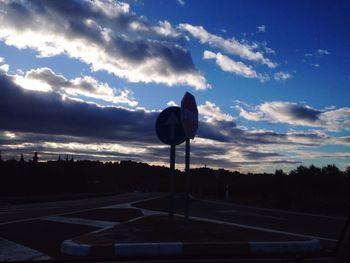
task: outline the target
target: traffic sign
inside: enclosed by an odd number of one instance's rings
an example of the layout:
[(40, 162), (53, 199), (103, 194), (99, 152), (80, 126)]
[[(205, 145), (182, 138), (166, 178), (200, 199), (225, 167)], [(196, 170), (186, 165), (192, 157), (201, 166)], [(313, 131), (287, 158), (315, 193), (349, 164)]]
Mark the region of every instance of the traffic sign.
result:
[(181, 122), (181, 111), (180, 107), (168, 107), (160, 113), (157, 119), (156, 124), (156, 133), (159, 139), (164, 143), (170, 145), (176, 145), (180, 144), (184, 142), (186, 138)]
[(181, 120), (183, 128), (184, 131), (187, 138), (195, 139), (193, 138), (195, 137), (198, 127), (198, 111), (196, 102), (194, 96), (188, 92), (187, 91), (181, 102)]

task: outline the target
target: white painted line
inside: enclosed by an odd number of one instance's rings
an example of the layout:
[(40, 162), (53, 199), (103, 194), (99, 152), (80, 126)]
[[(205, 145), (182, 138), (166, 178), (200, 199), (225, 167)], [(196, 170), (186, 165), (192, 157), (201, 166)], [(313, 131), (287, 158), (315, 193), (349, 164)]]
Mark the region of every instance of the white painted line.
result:
[[(41, 216), (37, 217), (22, 219), (16, 220), (4, 222), (0, 222), (0, 225), (5, 225), (15, 223), (25, 222), (28, 221), (41, 219), (45, 217)], [(84, 212), (98, 209), (104, 207), (93, 207), (95, 208), (91, 208), (79, 210), (74, 210), (67, 212), (57, 214), (49, 215), (50, 216), (61, 216), (69, 214), (76, 213)]]
[(131, 205), (131, 203), (128, 203), (124, 204), (120, 204), (105, 206), (98, 208), (101, 209), (107, 209), (114, 208), (112, 209), (116, 208), (114, 209), (125, 208), (133, 208)]
[(43, 253), (25, 246), (3, 238), (0, 238), (0, 262), (9, 261), (23, 261), (50, 260), (51, 258), (47, 255)]
[[(324, 237), (315, 236), (311, 235), (301, 234), (290, 232), (273, 229), (266, 228), (247, 225), (218, 220), (200, 217), (190, 216), (191, 219), (193, 219), (201, 221), (209, 222), (221, 224), (230, 225), (244, 228), (257, 230), (261, 231), (288, 235), (307, 238), (324, 240), (327, 241), (334, 242), (338, 242), (338, 240)], [(148, 215), (157, 214), (163, 214), (161, 215), (167, 214), (166, 212), (162, 212), (146, 209), (139, 209), (145, 214), (143, 215), (150, 214)], [(174, 214), (175, 216), (184, 217), (184, 215), (180, 214)]]
[[(338, 242), (338, 240), (329, 238), (322, 237), (310, 235), (300, 234), (284, 231), (260, 227), (235, 223), (217, 220), (200, 217), (191, 216), (192, 219), (195, 219), (201, 221), (223, 224), (235, 226), (243, 228), (252, 229), (261, 231), (288, 235), (300, 237), (315, 239), (317, 239), (334, 242)], [(183, 218), (183, 215), (175, 214), (178, 216), (182, 216)]]
[[(44, 218), (45, 218), (45, 216), (39, 216), (39, 217), (28, 218), (24, 219), (14, 220), (13, 221), (1, 222), (0, 225), (5, 225), (15, 223), (25, 222), (35, 220), (40, 220)], [(88, 209), (76, 210), (68, 212), (61, 213), (52, 215), (48, 215), (51, 216), (61, 216), (74, 213), (77, 213), (89, 211), (97, 209), (98, 208), (90, 208)]]
[(272, 216), (264, 215), (258, 213), (246, 212), (238, 210), (230, 209), (232, 210), (218, 210), (214, 212), (223, 213), (233, 213), (245, 215), (257, 217), (268, 218), (268, 219), (283, 220), (285, 221), (288, 220), (288, 219), (280, 217), (276, 217)]
[(49, 217), (44, 217), (40, 219), (50, 221), (63, 223), (74, 224), (90, 226), (100, 228), (106, 228), (111, 227), (120, 223), (116, 222), (107, 221), (93, 220), (80, 218), (76, 218), (59, 216), (47, 216)]
[(166, 242), (162, 243), (128, 243), (122, 244), (124, 243), (116, 244), (114, 246), (114, 251), (116, 256), (138, 256), (155, 255), (159, 256), (168, 255), (182, 255), (183, 251), (183, 246), (182, 242)]
[[(254, 226), (235, 223), (206, 218), (200, 217), (190, 216), (190, 218), (201, 221), (210, 222), (214, 223), (230, 225), (239, 227), (257, 230), (267, 232), (275, 233), (279, 234), (283, 234), (300, 237), (315, 239), (317, 239), (334, 242), (338, 242), (338, 240), (329, 238), (310, 235), (300, 234), (284, 231)], [(146, 209), (140, 209), (144, 214), (145, 215), (155, 215), (157, 214), (164, 215), (168, 213), (164, 212), (163, 212)], [(180, 214), (174, 214), (175, 216), (184, 217), (184, 215)]]
[[(4, 222), (0, 222), (0, 226), (9, 224), (16, 223), (24, 222), (33, 220), (42, 219), (43, 217), (44, 216), (40, 216), (36, 217), (28, 218), (15, 220)], [(101, 207), (93, 207), (95, 208), (90, 208), (79, 210), (74, 210), (67, 212), (57, 214), (49, 215), (52, 216), (58, 216), (65, 215), (73, 213), (77, 213), (82, 212), (94, 210), (99, 208)], [(133, 201), (126, 204), (128, 204), (140, 202), (149, 200), (150, 199), (156, 199), (160, 197), (158, 196), (159, 197), (154, 197), (147, 199), (140, 200), (138, 201)], [(71, 201), (61, 201), (67, 203), (71, 203)], [(126, 194), (125, 193), (126, 197), (123, 198), (129, 198), (126, 196), (130, 195), (131, 194)], [(73, 200), (76, 202), (82, 200)]]
[(159, 215), (166, 215), (169, 213), (164, 212), (160, 212), (146, 209), (139, 209), (144, 215), (144, 216)]
[(138, 201), (134, 201), (130, 202), (131, 206), (134, 207), (134, 204), (138, 203), (143, 202), (149, 201), (165, 197), (169, 196), (167, 194), (163, 194), (163, 195), (155, 197), (148, 198)]
[(91, 246), (92, 245), (84, 244), (78, 244), (71, 240), (64, 240), (62, 244), (61, 245), (61, 252), (65, 254), (77, 256), (87, 256), (90, 254)]
[(280, 253), (292, 252), (290, 253), (297, 252), (317, 252), (321, 250), (321, 246), (319, 240), (313, 239), (315, 240), (305, 241), (288, 241), (258, 242), (249, 242), (250, 250), (253, 253), (265, 252), (268, 253), (276, 253), (282, 252)]
[(218, 201), (202, 199), (195, 197), (191, 195), (191, 198), (198, 201), (214, 203), (215, 204), (226, 205), (235, 207), (248, 208), (265, 211), (278, 212), (279, 212), (298, 215), (307, 216), (317, 217), (329, 219), (339, 220), (343, 221), (347, 219), (347, 217), (341, 216), (333, 216), (318, 214), (303, 212), (292, 211), (279, 209), (274, 209), (258, 207), (255, 206), (241, 205), (233, 203), (222, 202)]

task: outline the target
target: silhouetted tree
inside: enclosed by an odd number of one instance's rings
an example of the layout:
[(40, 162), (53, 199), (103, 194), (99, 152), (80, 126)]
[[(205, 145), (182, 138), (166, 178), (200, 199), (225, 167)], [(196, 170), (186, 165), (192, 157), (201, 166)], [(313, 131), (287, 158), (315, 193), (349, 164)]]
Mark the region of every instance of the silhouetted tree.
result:
[(275, 176), (285, 176), (286, 175), (282, 169), (276, 169), (275, 172)]
[(33, 161), (35, 163), (37, 163), (39, 159), (38, 154), (37, 152), (34, 152)]
[(25, 161), (22, 153), (20, 156), (20, 162), (22, 163), (26, 162)]
[(325, 176), (339, 176), (341, 174), (339, 168), (334, 165), (336, 164), (331, 164), (333, 165), (327, 165), (327, 166), (322, 168), (322, 174)]
[(350, 179), (350, 166), (346, 167), (346, 168), (344, 173), (347, 178)]

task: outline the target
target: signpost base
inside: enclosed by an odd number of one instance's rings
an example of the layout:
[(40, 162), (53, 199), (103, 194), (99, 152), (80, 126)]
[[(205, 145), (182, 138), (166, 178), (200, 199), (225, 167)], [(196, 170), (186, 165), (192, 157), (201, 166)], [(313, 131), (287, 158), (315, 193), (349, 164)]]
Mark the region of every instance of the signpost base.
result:
[(170, 180), (170, 187), (169, 206), (169, 218), (172, 219), (173, 219), (174, 215), (175, 193), (175, 145), (171, 145), (170, 150), (170, 170), (169, 174)]
[(185, 220), (187, 224), (189, 221), (189, 205), (190, 197), (189, 199), (190, 189), (190, 140), (188, 137), (186, 140), (185, 165), (185, 179), (186, 185), (185, 208)]

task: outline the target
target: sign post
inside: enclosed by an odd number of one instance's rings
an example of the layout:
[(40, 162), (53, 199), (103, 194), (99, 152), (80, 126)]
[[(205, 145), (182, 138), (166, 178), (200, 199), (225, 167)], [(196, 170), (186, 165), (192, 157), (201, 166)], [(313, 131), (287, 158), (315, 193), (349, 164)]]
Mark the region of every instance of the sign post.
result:
[(188, 92), (186, 92), (181, 102), (181, 120), (183, 128), (186, 138), (185, 164), (186, 187), (185, 206), (185, 219), (187, 223), (189, 219), (189, 204), (190, 182), (190, 139), (194, 139), (198, 128), (198, 111), (196, 102), (194, 96)]
[(175, 145), (171, 145), (170, 148), (170, 172), (169, 176), (170, 182), (170, 192), (169, 205), (169, 209), (168, 214), (171, 219), (174, 217), (175, 197)]
[(169, 209), (169, 218), (173, 218), (174, 214), (175, 194), (175, 146), (184, 142), (186, 138), (182, 125), (181, 120), (181, 109), (178, 107), (168, 107), (160, 113), (157, 119), (156, 124), (156, 133), (159, 139), (164, 143), (170, 145), (170, 171), (169, 175), (170, 183)]

